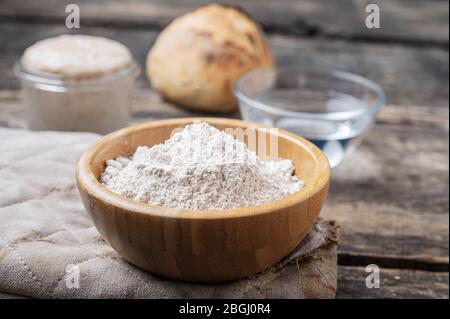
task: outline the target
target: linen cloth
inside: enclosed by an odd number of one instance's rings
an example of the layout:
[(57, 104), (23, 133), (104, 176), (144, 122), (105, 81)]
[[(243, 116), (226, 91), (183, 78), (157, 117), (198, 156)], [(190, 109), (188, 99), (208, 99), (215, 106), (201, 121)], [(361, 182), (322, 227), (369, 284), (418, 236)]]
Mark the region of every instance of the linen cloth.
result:
[(89, 133), (35, 132), (24, 130), (0, 128), (0, 299), (25, 297), (40, 298), (334, 298), (337, 285), (337, 256), (336, 251), (338, 228), (333, 222), (320, 220), (293, 253), (278, 264), (262, 273), (243, 280), (213, 285), (188, 283), (168, 280), (148, 273), (132, 265), (123, 259), (102, 239), (83, 207), (76, 188), (75, 175), (75, 165), (80, 155), (100, 136)]

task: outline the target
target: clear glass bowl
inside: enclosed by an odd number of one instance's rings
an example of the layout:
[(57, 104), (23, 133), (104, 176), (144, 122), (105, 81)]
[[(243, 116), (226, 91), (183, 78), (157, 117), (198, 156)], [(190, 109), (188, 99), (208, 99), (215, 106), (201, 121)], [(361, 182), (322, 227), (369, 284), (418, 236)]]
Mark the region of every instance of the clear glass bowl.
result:
[(376, 115), (385, 104), (385, 96), (382, 88), (373, 82), (359, 75), (337, 70), (315, 69), (304, 67), (289, 67), (274, 69), (263, 69), (255, 70), (245, 74), (236, 82), (235, 92), (243, 119), (252, 121), (288, 130), (309, 140), (318, 146), (326, 154), (333, 168), (343, 161), (344, 156), (358, 145), (373, 125)]

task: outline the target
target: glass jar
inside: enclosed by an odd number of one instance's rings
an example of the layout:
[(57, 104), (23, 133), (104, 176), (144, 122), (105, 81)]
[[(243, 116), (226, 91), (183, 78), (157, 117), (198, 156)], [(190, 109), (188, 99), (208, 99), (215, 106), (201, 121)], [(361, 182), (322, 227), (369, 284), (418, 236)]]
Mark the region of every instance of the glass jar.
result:
[(58, 75), (27, 70), (20, 61), (15, 64), (15, 73), (21, 82), (23, 91), (23, 100), (29, 129), (37, 130), (82, 131), (87, 131), (105, 134), (124, 127), (128, 125), (130, 116), (129, 111), (132, 90), (134, 86), (135, 79), (139, 72), (138, 66), (134, 61), (127, 68), (98, 77), (85, 79), (65, 79)]

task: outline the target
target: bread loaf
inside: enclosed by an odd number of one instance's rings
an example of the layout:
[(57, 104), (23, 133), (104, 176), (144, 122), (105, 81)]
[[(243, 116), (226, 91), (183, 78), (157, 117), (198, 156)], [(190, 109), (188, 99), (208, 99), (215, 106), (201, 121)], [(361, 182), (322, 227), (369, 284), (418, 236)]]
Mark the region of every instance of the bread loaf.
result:
[(260, 27), (247, 15), (237, 8), (214, 4), (196, 9), (176, 19), (161, 32), (154, 45), (147, 57), (147, 74), (154, 88), (162, 94), (165, 98), (189, 109), (202, 111), (223, 113), (232, 112), (237, 109), (237, 102), (233, 94), (233, 85), (240, 75), (255, 68), (269, 67), (273, 65), (272, 55)]

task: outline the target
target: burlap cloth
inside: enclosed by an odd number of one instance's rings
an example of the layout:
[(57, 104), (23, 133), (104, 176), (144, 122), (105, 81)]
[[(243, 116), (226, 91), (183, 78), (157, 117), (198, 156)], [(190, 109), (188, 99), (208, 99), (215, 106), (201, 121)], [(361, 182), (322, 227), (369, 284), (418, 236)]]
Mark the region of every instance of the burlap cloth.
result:
[[(0, 298), (34, 297), (39, 298), (334, 298), (337, 284), (336, 249), (337, 226), (333, 222), (320, 221), (293, 254), (271, 269), (247, 279), (223, 284), (207, 285), (171, 281), (153, 275), (141, 270), (125, 261), (101, 238), (83, 207), (76, 189), (74, 174), (75, 163), (82, 152), (97, 139), (98, 135), (86, 133), (29, 132), (25, 130), (0, 129)], [(79, 271), (79, 288), (66, 276), (74, 275), (69, 265), (75, 265)]]

